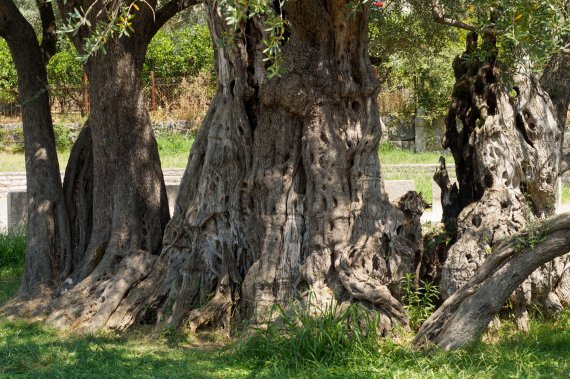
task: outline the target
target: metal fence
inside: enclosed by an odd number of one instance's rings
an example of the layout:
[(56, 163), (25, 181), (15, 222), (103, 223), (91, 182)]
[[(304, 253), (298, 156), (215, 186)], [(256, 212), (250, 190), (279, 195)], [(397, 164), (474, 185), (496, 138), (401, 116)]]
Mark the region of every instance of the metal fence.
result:
[[(196, 109), (197, 101), (187, 101), (191, 97), (199, 97), (198, 108), (204, 108), (209, 102), (208, 91), (201, 91), (197, 86), (206, 86), (211, 85), (211, 80), (196, 84), (196, 77), (189, 77), (157, 78), (151, 73), (150, 80), (144, 85), (143, 90), (146, 106), (149, 112), (159, 112), (167, 114), (168, 118), (179, 119), (191, 118), (193, 113), (202, 113), (203, 109)], [(84, 116), (89, 113), (89, 98), (87, 89), (88, 83), (85, 76), (83, 86), (66, 86), (54, 84), (50, 86), (50, 97), (51, 111), (53, 115), (78, 114)], [(20, 101), (17, 89), (0, 89), (0, 117), (17, 119), (21, 116)]]

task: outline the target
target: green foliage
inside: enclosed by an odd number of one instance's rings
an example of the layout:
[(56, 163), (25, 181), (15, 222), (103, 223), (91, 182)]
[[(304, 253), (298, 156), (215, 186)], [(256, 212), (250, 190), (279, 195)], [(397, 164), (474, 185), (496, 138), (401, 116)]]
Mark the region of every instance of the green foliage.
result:
[(54, 130), (56, 146), (57, 151), (61, 152), (70, 150), (74, 142), (69, 129), (64, 126), (65, 125), (59, 124), (54, 124), (53, 126)]
[(512, 242), (511, 245), (514, 251), (518, 253), (527, 248), (534, 249), (539, 244), (544, 241), (548, 233), (545, 229), (541, 227), (540, 223), (533, 214), (531, 201), (529, 197), (527, 197), (527, 201), (524, 205), (523, 210), (524, 216), (526, 223), (526, 230), (521, 234), (515, 237)]
[(433, 313), (440, 298), (438, 287), (432, 283), (424, 281), (419, 281), (419, 286), (416, 285), (416, 279), (413, 274), (408, 273), (401, 281), (401, 285), (404, 292), (402, 299), (403, 303), (408, 315), (410, 326), (416, 331), (426, 319)]
[(193, 76), (202, 71), (213, 72), (213, 50), (207, 25), (201, 23), (183, 27), (179, 29), (168, 31), (161, 30), (155, 35), (148, 48), (143, 69), (143, 79), (148, 82), (150, 77), (150, 71), (154, 71), (155, 78), (168, 78), (186, 76)]
[[(129, 37), (134, 31), (132, 26), (132, 22), (140, 8), (137, 1), (131, 1), (124, 4), (118, 2), (107, 0), (94, 0), (90, 6), (85, 9), (82, 7), (75, 7), (65, 16), (66, 22), (60, 26), (58, 33), (62, 35), (68, 34), (70, 35), (75, 34), (82, 28), (90, 28), (91, 32), (83, 41), (82, 52), (76, 57), (80, 62), (84, 63), (88, 60), (90, 56), (99, 53), (106, 53), (105, 46), (108, 40), (115, 38)], [(104, 11), (102, 18), (101, 16), (102, 12), (101, 7)], [(54, 2), (54, 0), (46, 0), (49, 2)], [(150, 6), (150, 4), (145, 4), (142, 6)], [(66, 4), (66, 0), (62, 1)]]
[(566, 0), (502, 0), (486, 1), (470, 0), (459, 2), (452, 0), (441, 0), (446, 16), (474, 25), (481, 32), (491, 29), (496, 33), (499, 60), (503, 65), (503, 69), (507, 82), (518, 64), (523, 64), (540, 71), (553, 52), (558, 51), (564, 44), (563, 40), (570, 30), (569, 8)]
[(287, 20), (283, 16), (283, 12), (277, 12), (274, 7), (276, 2), (278, 5), (278, 9), (282, 9), (287, 0), (221, 0), (220, 5), (228, 25), (237, 27), (235, 35), (222, 36), (223, 41), (217, 41), (218, 44), (223, 44), (234, 40), (239, 35), (244, 35), (245, 31), (245, 23), (249, 20), (257, 18), (261, 19), (268, 35), (263, 41), (265, 48), (263, 52), (265, 55), (264, 61), (268, 62), (267, 70), (269, 78), (282, 75), (283, 71), (282, 65), (283, 59), (281, 53), (281, 48), (285, 37)]
[[(15, 67), (12, 60), (8, 46), (4, 39), (0, 39), (0, 104), (11, 104), (15, 103), (17, 98), (17, 94), (14, 90), (17, 86), (17, 75)], [(4, 109), (0, 106), (0, 112)]]
[[(395, 0), (390, 2), (380, 11), (372, 11), (369, 27), (370, 53), (373, 63), (378, 66), (380, 79), (383, 84), (382, 91), (386, 93), (397, 93), (407, 88), (412, 94), (405, 110), (405, 118), (415, 114), (419, 107), (425, 111), (425, 117), (429, 125), (430, 121), (445, 114), (449, 106), (454, 80), (451, 64), (453, 57), (462, 51), (461, 33), (455, 29), (443, 26), (432, 21), (431, 1), (407, 1)], [(394, 109), (383, 109), (393, 115)]]
[(47, 66), (48, 80), (51, 86), (60, 86), (81, 87), (83, 84), (83, 69), (81, 64), (78, 60), (76, 51), (68, 38), (60, 38), (58, 41), (58, 51), (50, 60)]

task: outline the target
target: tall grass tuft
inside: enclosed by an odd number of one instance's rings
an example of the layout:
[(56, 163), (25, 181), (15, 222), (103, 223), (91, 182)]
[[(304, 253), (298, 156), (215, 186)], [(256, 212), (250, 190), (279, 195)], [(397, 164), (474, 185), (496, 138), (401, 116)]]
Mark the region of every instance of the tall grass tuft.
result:
[(266, 330), (256, 330), (252, 336), (244, 340), (238, 345), (236, 357), (240, 360), (256, 367), (264, 367), (287, 376), (292, 373), (302, 371), (310, 367), (326, 367), (350, 365), (356, 360), (369, 359), (378, 355), (380, 344), (380, 338), (377, 329), (379, 322), (379, 315), (372, 316), (371, 312), (358, 305), (353, 304), (342, 310), (338, 305), (329, 305), (313, 313), (315, 306), (295, 306), (286, 311), (282, 307), (277, 308), (279, 316), (276, 322), (270, 323)]
[(0, 268), (16, 268), (23, 267), (24, 263), (26, 244), (26, 240), (25, 236), (16, 235), (0, 234)]

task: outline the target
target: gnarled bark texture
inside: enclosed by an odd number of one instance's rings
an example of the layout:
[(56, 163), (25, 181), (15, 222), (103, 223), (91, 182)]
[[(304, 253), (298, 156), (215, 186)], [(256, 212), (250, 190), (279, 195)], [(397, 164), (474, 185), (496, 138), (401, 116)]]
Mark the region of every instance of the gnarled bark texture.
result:
[(18, 73), (18, 88), (23, 122), (26, 166), (28, 209), (26, 261), (24, 274), (19, 292), (18, 301), (45, 296), (44, 290), (50, 290), (53, 285), (68, 274), (71, 268), (69, 257), (70, 246), (69, 225), (62, 188), (49, 103), (48, 85), (43, 52), (32, 27), (22, 15), (12, 1), (0, 0), (0, 34), (7, 42)]
[[(536, 219), (553, 213), (555, 201), (554, 189), (558, 175), (561, 150), (562, 129), (557, 121), (553, 105), (535, 77), (528, 72), (519, 72), (514, 78), (517, 95), (511, 98), (501, 81), (499, 69), (495, 61), (495, 48), (492, 36), (485, 36), (482, 49), (477, 48), (477, 35), (470, 33), (466, 53), (454, 62), (456, 81), (453, 94), (453, 102), (448, 115), (444, 147), (450, 148), (454, 156), (459, 187), (457, 196), (445, 181), (446, 170), (443, 166), (436, 175), (436, 180), (444, 184), (444, 191), (449, 192), (448, 203), (442, 205), (450, 210), (448, 215), (454, 215), (460, 210), (455, 227), (452, 216), (445, 221), (449, 232), (457, 232), (456, 241), (451, 248), (443, 268), (440, 288), (444, 298), (448, 298), (471, 278), (484, 261), (493, 254), (496, 243), (531, 226)], [(567, 267), (566, 259), (560, 258), (537, 270), (515, 292), (512, 299), (516, 307), (521, 327), (526, 328), (526, 305), (533, 303), (541, 305), (546, 311), (553, 312), (561, 308), (561, 302), (568, 297), (559, 293), (562, 289)], [(476, 60), (472, 56), (487, 56), (485, 60)]]
[[(384, 193), (377, 151), (381, 130), (375, 98), (379, 90), (367, 57), (367, 7), (363, 6), (350, 18), (347, 0), (293, 0), (286, 3), (285, 14), (290, 24), (290, 35), (283, 48), (285, 73), (282, 78), (268, 79), (263, 56), (264, 24), (253, 18), (242, 25), (244, 33), (235, 43), (217, 45), (215, 58), (218, 75), (218, 90), (193, 146), (182, 182), (173, 217), (166, 230), (162, 252), (147, 278), (129, 292), (106, 322), (106, 327), (123, 329), (137, 321), (187, 327), (191, 330), (210, 325), (228, 326), (232, 320), (253, 316), (254, 322), (265, 322), (272, 318), (272, 307), (276, 304), (288, 305), (293, 298), (312, 298), (312, 305), (355, 301), (380, 310), (386, 330), (395, 322), (406, 324), (405, 312), (396, 297), (399, 278), (413, 270), (415, 244), (407, 241), (403, 213), (390, 204)], [(226, 24), (217, 1), (207, 1), (206, 5), (213, 41), (234, 30)]]
[[(539, 268), (566, 254), (570, 246), (570, 215), (564, 214), (547, 220), (533, 229), (522, 234), (516, 234), (498, 243), (493, 254), (486, 259), (471, 278), (457, 291), (447, 299), (444, 303), (421, 327), (413, 342), (416, 347), (426, 347), (434, 344), (446, 350), (462, 347), (477, 340), (500, 310), (513, 291), (518, 288)], [(541, 236), (538, 241), (530, 242), (537, 236)]]
[[(557, 118), (561, 128), (565, 130), (566, 128), (568, 109), (570, 102), (570, 52), (567, 51), (558, 53), (552, 56), (547, 66), (540, 79), (541, 86), (549, 95), (555, 107)], [(563, 147), (565, 143), (560, 143), (563, 150), (563, 155), (560, 170), (561, 174), (570, 170), (570, 151), (564, 151)], [(570, 37), (566, 36), (564, 39), (565, 43), (570, 43)]]

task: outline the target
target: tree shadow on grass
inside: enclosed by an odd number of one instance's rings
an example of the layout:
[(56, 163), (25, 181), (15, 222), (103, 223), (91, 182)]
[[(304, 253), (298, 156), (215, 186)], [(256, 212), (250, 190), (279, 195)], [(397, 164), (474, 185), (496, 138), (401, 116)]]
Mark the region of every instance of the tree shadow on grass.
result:
[(109, 334), (80, 335), (51, 328), (39, 323), (24, 321), (7, 321), (0, 318), (0, 377), (21, 378), (241, 378), (249, 377), (285, 378), (381, 378), (390, 377), (413, 378), (435, 377), (440, 378), (471, 377), (475, 378), (538, 377), (558, 378), (570, 377), (570, 312), (558, 321), (534, 322), (530, 333), (524, 334), (502, 330), (494, 343), (480, 343), (468, 348), (448, 353), (437, 350), (420, 352), (412, 351), (409, 347), (386, 340), (380, 343), (377, 352), (369, 353), (357, 352), (343, 362), (321, 363), (310, 359), (294, 368), (288, 367), (287, 352), (262, 356), (240, 356), (232, 346), (224, 349), (218, 347), (192, 348), (183, 336), (153, 336), (152, 332), (142, 329), (121, 337)]
[(50, 378), (54, 377), (75, 378), (155, 378), (159, 377), (178, 378), (235, 378), (247, 376), (247, 371), (236, 362), (230, 365), (226, 357), (227, 353), (223, 349), (211, 350), (191, 349), (180, 346), (168, 346), (162, 341), (146, 337), (128, 338), (105, 335), (81, 335), (58, 331), (40, 324), (23, 321), (0, 321), (0, 373), (0, 377)]

